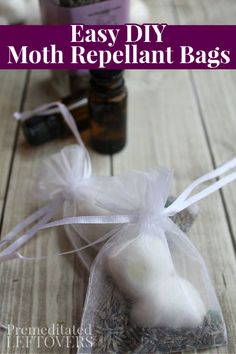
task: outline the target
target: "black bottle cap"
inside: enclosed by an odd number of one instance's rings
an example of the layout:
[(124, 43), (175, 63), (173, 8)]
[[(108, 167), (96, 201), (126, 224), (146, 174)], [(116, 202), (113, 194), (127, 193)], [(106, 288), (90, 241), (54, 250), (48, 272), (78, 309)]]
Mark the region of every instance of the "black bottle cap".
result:
[(39, 116), (33, 116), (32, 118), (28, 119), (22, 123), (22, 128), (26, 139), (29, 144), (33, 146), (37, 146), (57, 138), (64, 136), (65, 132), (65, 128), (60, 118), (60, 114), (56, 114), (48, 116), (43, 115), (43, 116), (37, 115)]
[(91, 70), (90, 72), (93, 77), (100, 79), (107, 79), (107, 80), (115, 78), (123, 75), (124, 70)]
[(99, 96), (108, 98), (110, 97), (114, 97), (122, 92), (125, 86), (124, 78), (123, 77), (123, 70), (91, 70), (91, 77), (92, 75), (90, 82), (91, 86), (96, 92)]

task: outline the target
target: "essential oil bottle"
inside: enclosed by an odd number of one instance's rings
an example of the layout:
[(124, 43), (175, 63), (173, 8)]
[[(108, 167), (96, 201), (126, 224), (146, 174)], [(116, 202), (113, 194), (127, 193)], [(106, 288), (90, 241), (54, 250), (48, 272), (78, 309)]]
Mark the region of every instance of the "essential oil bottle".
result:
[(105, 154), (112, 154), (120, 151), (126, 146), (127, 114), (127, 90), (126, 88), (122, 70), (91, 70), (91, 85), (89, 99), (90, 122), (91, 132), (91, 142), (94, 149), (99, 152)]
[[(22, 126), (23, 132), (28, 143), (33, 146), (37, 146), (55, 139), (59, 138), (63, 138), (71, 134), (71, 132), (60, 113), (54, 113), (46, 115), (36, 115), (22, 122)], [(82, 131), (89, 128), (89, 112), (87, 98), (87, 93), (79, 93), (64, 98), (60, 101), (67, 106), (74, 118), (76, 123), (79, 130)]]

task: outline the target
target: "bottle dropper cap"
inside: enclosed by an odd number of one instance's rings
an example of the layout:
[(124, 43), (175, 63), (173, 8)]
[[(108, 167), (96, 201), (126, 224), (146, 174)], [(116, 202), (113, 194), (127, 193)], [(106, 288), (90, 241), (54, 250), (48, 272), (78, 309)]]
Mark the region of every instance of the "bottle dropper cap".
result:
[(65, 128), (62, 123), (60, 118), (60, 114), (54, 114), (48, 116), (42, 115), (34, 116), (27, 120), (22, 123), (22, 127), (25, 137), (29, 144), (33, 146), (37, 146), (63, 136)]

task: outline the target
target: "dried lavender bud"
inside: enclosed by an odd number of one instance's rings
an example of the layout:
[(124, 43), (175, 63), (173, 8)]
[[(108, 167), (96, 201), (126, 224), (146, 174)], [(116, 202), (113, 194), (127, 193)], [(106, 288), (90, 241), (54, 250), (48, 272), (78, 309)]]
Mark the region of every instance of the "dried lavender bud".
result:
[[(171, 218), (174, 223), (185, 233), (190, 229), (196, 218), (197, 218), (199, 209), (198, 206), (194, 205), (178, 213), (172, 217)], [(168, 199), (166, 206), (167, 207), (174, 202), (175, 198), (171, 196)]]
[[(106, 288), (104, 292), (106, 295), (95, 312), (94, 317), (94, 321), (92, 327), (92, 334), (94, 341), (93, 349), (89, 348), (89, 353), (106, 353), (149, 354), (159, 352), (166, 353), (202, 349), (220, 346), (225, 344), (224, 325), (220, 316), (217, 312), (210, 310), (207, 313), (202, 324), (194, 329), (144, 328), (136, 326), (130, 322), (130, 309), (131, 305), (124, 297), (114, 284), (110, 278), (108, 278)], [(86, 353), (85, 349), (82, 353)]]

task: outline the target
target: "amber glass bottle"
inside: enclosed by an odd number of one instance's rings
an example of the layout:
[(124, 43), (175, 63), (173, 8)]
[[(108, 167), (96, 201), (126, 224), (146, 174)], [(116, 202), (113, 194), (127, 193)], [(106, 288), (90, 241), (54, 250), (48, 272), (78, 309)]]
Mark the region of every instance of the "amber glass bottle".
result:
[(123, 149), (126, 143), (127, 109), (127, 92), (123, 76), (123, 71), (113, 70), (93, 70), (91, 73), (91, 89), (89, 97), (89, 104), (92, 147), (100, 153), (111, 154), (118, 152)]
[[(29, 144), (33, 146), (37, 146), (52, 140), (59, 138), (63, 138), (69, 135), (71, 132), (60, 113), (53, 113), (55, 114), (41, 115), (36, 115), (22, 122), (22, 128), (26, 139)], [(77, 92), (77, 94), (61, 99), (61, 102), (67, 106), (74, 118), (78, 128), (81, 131), (89, 128), (89, 114), (88, 105), (86, 102), (87, 96), (87, 92)], [(85, 103), (81, 105), (82, 99)]]

